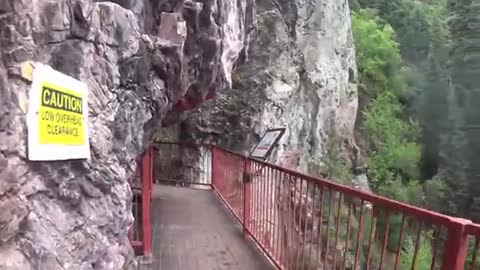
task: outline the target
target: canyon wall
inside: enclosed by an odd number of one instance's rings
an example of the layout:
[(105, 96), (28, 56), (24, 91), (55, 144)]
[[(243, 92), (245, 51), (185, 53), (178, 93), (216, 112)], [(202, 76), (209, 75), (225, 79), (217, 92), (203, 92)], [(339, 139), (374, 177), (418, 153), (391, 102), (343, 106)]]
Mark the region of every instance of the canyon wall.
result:
[[(132, 224), (131, 202), (132, 196), (128, 183), (136, 168), (136, 160), (152, 140), (167, 112), (175, 112), (174, 105), (186, 98), (191, 102), (200, 103), (217, 91), (229, 89), (231, 82), (231, 71), (237, 60), (246, 59), (247, 48), (255, 28), (255, 8), (252, 0), (165, 1), (157, 0), (119, 0), (115, 1), (69, 0), (1, 0), (0, 8), (0, 269), (49, 269), (132, 269), (135, 264), (127, 236), (128, 230)], [(30, 84), (20, 77), (20, 66), (25, 60), (46, 64), (87, 84), (89, 89), (89, 122), (91, 158), (87, 160), (33, 162), (28, 160), (26, 117)]]
[(358, 105), (355, 51), (351, 29), (350, 12), (347, 0), (302, 0), (272, 1), (258, 0), (257, 5), (257, 17), (258, 29), (256, 41), (246, 62), (238, 65), (233, 77), (233, 89), (229, 91), (221, 91), (217, 93), (217, 98), (206, 103), (197, 110), (184, 115), (182, 123), (171, 128), (176, 131), (180, 140), (200, 142), (217, 143), (232, 150), (247, 153), (256, 143), (268, 128), (287, 127), (286, 132), (270, 161), (279, 162), (294, 155), (298, 155), (300, 159), (289, 165), (306, 172), (309, 162), (320, 163), (329, 150), (332, 140), (341, 149), (342, 159), (349, 168), (357, 168), (359, 152), (354, 139), (354, 128)]

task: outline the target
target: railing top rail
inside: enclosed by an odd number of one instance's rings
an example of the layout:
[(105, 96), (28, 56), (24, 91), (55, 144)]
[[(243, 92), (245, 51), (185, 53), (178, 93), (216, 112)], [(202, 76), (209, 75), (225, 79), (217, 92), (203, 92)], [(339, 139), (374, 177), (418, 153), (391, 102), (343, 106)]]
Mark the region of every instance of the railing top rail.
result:
[(468, 236), (469, 235), (480, 237), (480, 224), (471, 223), (466, 225), (465, 232)]

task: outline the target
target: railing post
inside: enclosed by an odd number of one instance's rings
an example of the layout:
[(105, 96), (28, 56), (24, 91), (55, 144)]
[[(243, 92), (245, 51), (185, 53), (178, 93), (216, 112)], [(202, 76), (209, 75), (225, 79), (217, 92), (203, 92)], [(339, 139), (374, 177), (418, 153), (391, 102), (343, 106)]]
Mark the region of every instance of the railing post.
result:
[(251, 179), (251, 175), (249, 171), (250, 166), (250, 162), (248, 158), (244, 158), (243, 179), (244, 204), (243, 207), (243, 230), (245, 235), (248, 235), (251, 227), (250, 212), (251, 214), (251, 183), (253, 179)]
[(472, 223), (470, 220), (452, 217), (451, 222), (448, 227), (448, 232), (443, 261), (442, 266), (442, 270), (464, 270), (464, 266), (467, 255), (468, 249), (468, 240), (467, 236), (465, 232), (466, 225)]
[(142, 230), (143, 240), (142, 238), (144, 255), (145, 257), (151, 256), (151, 212), (150, 214), (151, 206), (151, 196), (153, 177), (153, 158), (152, 147), (149, 147), (142, 156), (142, 162), (141, 160), (142, 169), (141, 173), (142, 187)]
[(213, 189), (216, 188), (215, 182), (216, 178), (216, 147), (213, 145), (210, 146), (211, 156), (211, 184)]

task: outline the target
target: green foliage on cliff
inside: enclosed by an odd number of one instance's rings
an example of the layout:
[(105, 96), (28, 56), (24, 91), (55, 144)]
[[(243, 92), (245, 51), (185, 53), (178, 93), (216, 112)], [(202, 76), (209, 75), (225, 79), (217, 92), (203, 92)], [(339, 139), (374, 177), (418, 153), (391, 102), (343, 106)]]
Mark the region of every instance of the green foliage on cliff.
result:
[[(365, 145), (374, 185), (378, 192), (399, 179), (405, 184), (410, 181), (419, 179), (425, 192), (425, 199), (422, 204), (436, 210), (480, 221), (480, 189), (478, 185), (480, 178), (480, 138), (480, 108), (478, 104), (480, 100), (480, 40), (480, 3), (476, 1), (432, 0), (351, 0), (353, 29), (357, 46), (357, 57), (362, 86), (360, 101), (364, 116), (360, 119), (364, 137), (371, 141)], [(409, 134), (402, 133), (397, 119), (406, 123), (404, 127), (412, 123), (409, 119), (415, 119)], [(391, 144), (392, 140), (386, 134), (397, 134), (395, 143)], [(398, 158), (394, 153), (402, 153)]]
[[(357, 47), (357, 58), (361, 84), (360, 101), (363, 115), (360, 119), (363, 137), (368, 139), (364, 147), (367, 157), (373, 186), (377, 192), (385, 192), (394, 181), (399, 181), (407, 186), (409, 181), (420, 180), (417, 185), (427, 193), (422, 205), (438, 210), (444, 208), (438, 202), (445, 196), (454, 196), (450, 191), (445, 190), (444, 179), (449, 178), (457, 179), (449, 189), (462, 190), (459, 183), (465, 177), (462, 154), (465, 150), (465, 133), (459, 127), (464, 125), (465, 120), (459, 107), (459, 98), (457, 94), (451, 93), (453, 88), (449, 80), (450, 75), (460, 74), (447, 69), (449, 63), (456, 63), (447, 55), (451, 47), (465, 49), (464, 45), (456, 46), (454, 41), (459, 32), (451, 35), (447, 19), (447, 4), (445, 0), (351, 0), (353, 12), (352, 19), (353, 31)], [(452, 16), (451, 26), (455, 25), (456, 29), (463, 29), (467, 20), (463, 19), (471, 10), (454, 1), (450, 11), (463, 12), (461, 16)], [(464, 58), (460, 58), (461, 74), (469, 74), (462, 62)], [(456, 192), (456, 195), (468, 199), (467, 192)], [(455, 154), (454, 162), (442, 157)], [(454, 213), (459, 204), (451, 203), (450, 207)], [(452, 164), (442, 167), (442, 163)]]
[(418, 133), (417, 124), (403, 114), (404, 109), (400, 102), (401, 95), (407, 87), (407, 78), (402, 65), (398, 44), (395, 40), (396, 35), (392, 28), (387, 24), (382, 23), (372, 10), (360, 10), (352, 14), (352, 25), (357, 51), (357, 60), (361, 83), (367, 90), (360, 94), (366, 96), (362, 99), (368, 103), (363, 106), (361, 122), (362, 133), (366, 141), (366, 151), (368, 162), (369, 176), (373, 189), (378, 192), (382, 191), (381, 187), (390, 185), (396, 181), (408, 181), (418, 175), (418, 163), (420, 156), (420, 148), (415, 141)]
[(395, 33), (389, 25), (381, 25), (377, 22), (378, 18), (369, 10), (361, 10), (352, 14), (352, 24), (357, 50), (357, 63), (359, 72), (361, 75), (361, 82), (366, 92), (362, 94), (373, 96), (388, 89), (395, 89), (403, 87), (397, 84), (403, 82), (399, 77), (402, 75), (398, 73), (401, 67), (401, 59), (398, 48), (398, 44), (395, 40)]
[(370, 142), (367, 152), (368, 156), (368, 163), (371, 173), (370, 177), (374, 190), (379, 191), (382, 186), (390, 184), (395, 181), (407, 181), (413, 178), (417, 175), (417, 166), (420, 155), (419, 146), (415, 143), (416, 123), (404, 120), (400, 118), (402, 109), (396, 97), (389, 92), (385, 91), (384, 93), (380, 94), (371, 101), (364, 112), (365, 119), (363, 123), (364, 134), (367, 134)]
[[(442, 138), (438, 134), (447, 114), (440, 109), (445, 107), (447, 100), (444, 94), (448, 88), (445, 63), (448, 40), (448, 33), (443, 16), (446, 4), (439, 1), (396, 0), (358, 0), (352, 1), (352, 28), (356, 44), (358, 69), (361, 83), (360, 100), (361, 116), (359, 125), (363, 144), (363, 152), (366, 156), (371, 185), (374, 191), (382, 195), (401, 201), (438, 210), (445, 192), (445, 186), (439, 177), (434, 177), (438, 170), (430, 167), (439, 160), (439, 148)], [(407, 230), (402, 243), (403, 254), (399, 269), (409, 269), (415, 248), (411, 244), (417, 232)], [(389, 218), (389, 233), (388, 250), (395, 253), (399, 242), (401, 226), (401, 216), (394, 215)], [(417, 266), (428, 267), (431, 262), (431, 236), (425, 233), (421, 239), (417, 261)], [(382, 214), (376, 222), (380, 231), (386, 228), (387, 217)]]

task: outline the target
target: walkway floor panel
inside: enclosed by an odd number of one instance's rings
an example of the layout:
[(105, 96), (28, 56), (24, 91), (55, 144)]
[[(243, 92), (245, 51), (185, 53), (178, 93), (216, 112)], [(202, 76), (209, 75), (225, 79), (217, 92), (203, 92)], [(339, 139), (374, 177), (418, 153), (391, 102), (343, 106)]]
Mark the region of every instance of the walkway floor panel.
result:
[(153, 229), (153, 270), (270, 270), (274, 269), (267, 260), (258, 250), (251, 241), (247, 240), (243, 235), (241, 226), (224, 206), (216, 195), (211, 191), (176, 187), (164, 185), (155, 185), (153, 191), (152, 213)]

